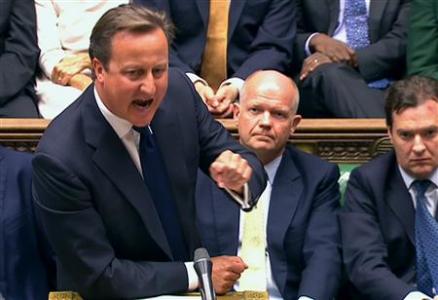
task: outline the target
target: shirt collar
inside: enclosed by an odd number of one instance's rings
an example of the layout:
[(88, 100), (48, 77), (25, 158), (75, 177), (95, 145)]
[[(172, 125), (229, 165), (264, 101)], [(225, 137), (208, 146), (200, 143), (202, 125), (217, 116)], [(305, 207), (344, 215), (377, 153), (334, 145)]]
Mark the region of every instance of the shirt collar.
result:
[(279, 156), (270, 162), (265, 165), (264, 166), (266, 172), (268, 176), (269, 183), (272, 185), (274, 181), (275, 176), (278, 169), (279, 165), (281, 161), (282, 156), (281, 155)]
[[(417, 179), (408, 174), (400, 165), (398, 165), (401, 175), (406, 187), (407, 187), (409, 190), (412, 185), (413, 182)], [(434, 171), (428, 179), (429, 180), (436, 186), (438, 186), (438, 169), (435, 169)]]
[(114, 130), (118, 136), (120, 138), (121, 138), (128, 134), (131, 130), (133, 125), (128, 121), (117, 116), (110, 111), (105, 105), (102, 101), (98, 93), (97, 92), (96, 88), (94, 88), (94, 95), (99, 109), (107, 121)]

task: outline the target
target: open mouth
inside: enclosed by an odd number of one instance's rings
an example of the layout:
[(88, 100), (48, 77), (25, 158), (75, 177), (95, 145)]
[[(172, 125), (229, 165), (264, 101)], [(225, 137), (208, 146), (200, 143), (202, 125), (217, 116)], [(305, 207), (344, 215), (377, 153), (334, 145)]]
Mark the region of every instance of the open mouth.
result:
[(136, 99), (138, 100), (134, 100), (133, 103), (134, 105), (142, 109), (147, 109), (152, 105), (153, 99), (149, 99), (145, 100), (141, 99)]

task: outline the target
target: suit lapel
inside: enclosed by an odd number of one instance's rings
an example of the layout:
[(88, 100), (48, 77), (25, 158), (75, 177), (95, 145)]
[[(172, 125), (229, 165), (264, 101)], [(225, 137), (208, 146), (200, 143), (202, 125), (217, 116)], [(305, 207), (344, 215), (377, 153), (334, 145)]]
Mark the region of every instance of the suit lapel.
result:
[(378, 39), (378, 30), (380, 26), (381, 20), (383, 20), (383, 14), (386, 7), (388, 3), (388, 0), (371, 0), (370, 2), (369, 15), (368, 21), (369, 31), (369, 38), (371, 43), (372, 43)]
[(230, 40), (238, 23), (243, 10), (245, 5), (246, 5), (246, 0), (233, 1), (231, 0), (229, 16), (228, 41), (229, 40)]
[[(214, 182), (212, 183), (213, 201), (213, 205), (215, 220), (215, 228), (217, 233), (219, 249), (219, 252), (228, 255), (237, 255), (239, 243), (239, 236), (240, 208), (238, 204), (224, 195), (224, 192), (216, 187)], [(224, 234), (225, 231), (228, 234)]]
[(283, 155), (282, 159), (275, 177), (272, 189), (269, 210), (267, 235), (268, 239), (268, 243), (277, 241), (277, 243), (283, 243), (286, 232), (295, 214), (295, 212), (303, 190), (303, 186), (299, 171), (297, 169), (295, 164), (292, 159), (291, 154), (289, 149), (286, 149)]
[(141, 176), (133, 162), (123, 143), (111, 127), (104, 118), (98, 108), (91, 87), (88, 91), (90, 95), (85, 99), (87, 102), (82, 111), (84, 123), (84, 133), (87, 143), (96, 149), (92, 159), (114, 185), (126, 198), (137, 211), (150, 235), (169, 257), (172, 258), (172, 254), (163, 229), (149, 192)]
[(328, 36), (332, 36), (338, 24), (340, 9), (340, 5), (339, 0), (326, 0), (326, 4), (329, 9), (329, 21)]
[[(196, 3), (205, 28), (209, 27), (208, 26), (209, 16), (209, 1), (201, 0), (196, 0)], [(207, 31), (208, 30), (204, 31), (207, 32)], [(187, 0), (183, 0), (185, 1)]]
[(415, 245), (415, 237), (414, 233), (415, 223), (415, 211), (410, 194), (405, 186), (402, 177), (396, 165), (393, 172), (394, 176), (391, 177), (388, 190), (386, 194), (387, 198), (387, 202), (397, 217), (404, 228), (409, 238), (413, 245)]

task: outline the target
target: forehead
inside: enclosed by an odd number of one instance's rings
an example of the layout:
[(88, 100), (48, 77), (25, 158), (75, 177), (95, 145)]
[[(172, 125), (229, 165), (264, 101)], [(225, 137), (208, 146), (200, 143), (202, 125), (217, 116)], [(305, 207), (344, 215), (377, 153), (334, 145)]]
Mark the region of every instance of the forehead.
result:
[(438, 102), (432, 100), (428, 100), (423, 103), (415, 107), (407, 108), (398, 113), (393, 112), (393, 127), (397, 129), (415, 130), (432, 126), (438, 126)]
[(242, 103), (243, 106), (255, 106), (262, 107), (267, 109), (271, 108), (292, 109), (293, 105), (293, 100), (292, 95), (288, 95), (282, 91), (277, 89), (269, 88), (262, 89), (256, 89), (247, 91), (244, 96)]
[(126, 30), (117, 32), (113, 37), (111, 43), (112, 53), (117, 52), (115, 53), (130, 51), (135, 51), (140, 53), (138, 54), (142, 54), (150, 52), (155, 51), (162, 53), (163, 55), (167, 55), (168, 50), (168, 46), (167, 39), (164, 32), (158, 28), (149, 31), (135, 32), (130, 31)]

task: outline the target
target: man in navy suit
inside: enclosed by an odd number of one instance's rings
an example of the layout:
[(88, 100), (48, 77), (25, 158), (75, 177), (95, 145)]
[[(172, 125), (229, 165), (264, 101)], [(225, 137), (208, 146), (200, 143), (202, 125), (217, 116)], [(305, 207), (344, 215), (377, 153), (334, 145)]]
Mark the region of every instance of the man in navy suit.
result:
[[(163, 16), (141, 7), (126, 5), (109, 10), (96, 24), (91, 35), (90, 55), (96, 80), (77, 101), (51, 122), (40, 142), (34, 160), (34, 193), (37, 209), (57, 258), (58, 274), (58, 289), (78, 291), (84, 298), (136, 298), (195, 290), (198, 284), (192, 261), (193, 251), (200, 245), (195, 223), (194, 194), (198, 167), (208, 174), (244, 208), (250, 208), (263, 190), (266, 176), (256, 157), (233, 139), (222, 125), (214, 120), (185, 75), (180, 71), (168, 68), (168, 50), (169, 24)], [(180, 237), (180, 248), (174, 247), (176, 241), (170, 238), (170, 233)], [(243, 263), (229, 262), (235, 268), (245, 268)], [(155, 185), (150, 183), (156, 176), (162, 180)], [(144, 163), (148, 156), (154, 154), (155, 160)], [(157, 185), (164, 187), (157, 193)]]
[(0, 146), (0, 255), (0, 299), (17, 300), (25, 299), (36, 300), (47, 299), (50, 288), (54, 289), (54, 265), (51, 259), (51, 251), (35, 218), (32, 197), (31, 186), (32, 178), (31, 163), (32, 155), (9, 150)]
[[(290, 134), (294, 132), (301, 118), (296, 112), (298, 105), (298, 90), (291, 79), (275, 71), (258, 71), (248, 78), (243, 88), (240, 107), (236, 107), (235, 116), (238, 120), (240, 143), (254, 151), (262, 162), (269, 177), (269, 182), (257, 205), (261, 205), (261, 201), (268, 201), (266, 232), (267, 241), (266, 262), (267, 270), (266, 279), (268, 292), (273, 299), (333, 299), (339, 286), (341, 273), (340, 238), (336, 214), (340, 199), (338, 183), (339, 173), (337, 166), (287, 145)], [(225, 194), (215, 186), (209, 178), (202, 176), (198, 179), (196, 195), (197, 219), (202, 241), (211, 256), (227, 257), (241, 255), (243, 222), (247, 216), (241, 213), (238, 205), (225, 199)], [(213, 257), (213, 270), (215, 267), (214, 261), (218, 257)], [(227, 283), (230, 289), (233, 284)], [(258, 222), (264, 222), (263, 217)]]
[(33, 0), (24, 0), (20, 1), (8, 0), (1, 1), (0, 10), (0, 117), (38, 118), (38, 113), (34, 88), (34, 77), (38, 62), (39, 50), (37, 43), (35, 5)]
[[(384, 98), (383, 91), (389, 84), (388, 80), (375, 82), (382, 79), (401, 79), (405, 72), (405, 61), (410, 0), (327, 0), (323, 1), (307, 0), (297, 0), (298, 14), (297, 37), (294, 43), (294, 72), (300, 79), (300, 90), (302, 99), (299, 111), (306, 117), (376, 118), (384, 117)], [(359, 3), (363, 5), (362, 14), (357, 19), (365, 19), (365, 24), (357, 25), (346, 20), (346, 6), (351, 5), (355, 10), (360, 12)], [(358, 28), (363, 28), (363, 33), (370, 44), (358, 46), (353, 41), (349, 42), (347, 26), (356, 29), (352, 35), (352, 40), (362, 35)], [(367, 85), (374, 82), (374, 88)]]
[(426, 193), (428, 211), (436, 217), (438, 174), (438, 80), (415, 76), (395, 83), (389, 90), (386, 101), (386, 122), (394, 150), (377, 158), (355, 170), (351, 174), (347, 188), (345, 205), (340, 215), (343, 249), (343, 256), (348, 276), (358, 293), (355, 298), (393, 300), (430, 299), (428, 295), (432, 295), (432, 291), (418, 291), (417, 284), (415, 221), (417, 203), (413, 185), (415, 180), (429, 179), (432, 183)]
[(295, 9), (295, 1), (287, 0), (224, 0), (230, 1), (228, 17), (228, 34), (226, 54), (227, 76), (217, 91), (212, 90), (210, 83), (201, 78), (201, 70), (207, 39), (210, 16), (211, 1), (205, 0), (137, 0), (133, 2), (156, 8), (165, 12), (175, 25), (177, 31), (170, 51), (170, 64), (183, 70), (191, 79), (199, 93), (212, 113), (218, 117), (232, 114), (232, 103), (238, 98), (239, 92), (244, 80), (254, 71), (266, 69), (274, 69), (284, 73), (289, 70), (291, 62), (293, 42), (296, 30)]

